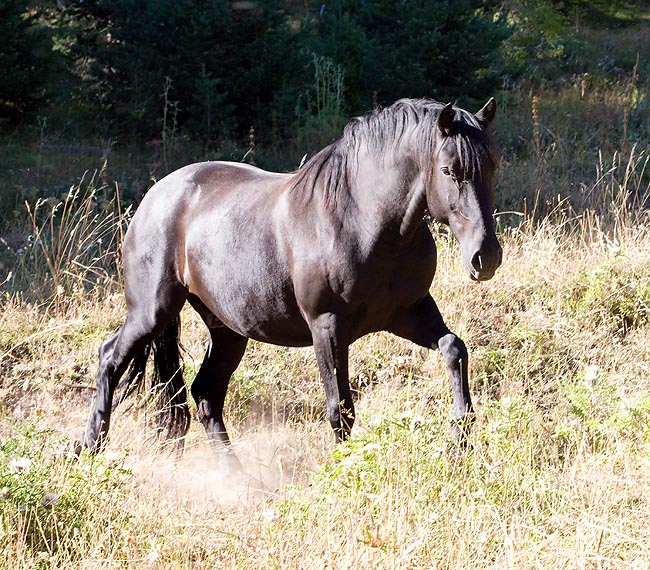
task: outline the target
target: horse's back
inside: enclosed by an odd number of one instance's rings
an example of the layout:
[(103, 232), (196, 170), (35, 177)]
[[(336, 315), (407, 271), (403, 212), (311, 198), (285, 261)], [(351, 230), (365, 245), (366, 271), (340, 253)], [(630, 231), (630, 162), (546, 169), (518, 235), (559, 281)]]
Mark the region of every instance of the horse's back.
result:
[(191, 219), (203, 213), (218, 213), (218, 209), (227, 209), (239, 204), (245, 204), (251, 201), (272, 200), (273, 194), (288, 175), (267, 172), (247, 164), (215, 161), (190, 164), (171, 173), (153, 185), (143, 198), (134, 216), (127, 233), (127, 242), (131, 234), (142, 232), (146, 229), (160, 235), (164, 234), (184, 232)]
[(155, 184), (146, 194), (139, 209), (148, 209), (148, 215), (155, 208), (154, 204), (160, 200), (173, 201), (200, 197), (206, 200), (218, 200), (222, 197), (235, 192), (240, 193), (253, 190), (258, 193), (268, 192), (286, 179), (288, 175), (268, 172), (247, 164), (222, 161), (212, 161), (191, 164), (181, 168), (169, 174)]

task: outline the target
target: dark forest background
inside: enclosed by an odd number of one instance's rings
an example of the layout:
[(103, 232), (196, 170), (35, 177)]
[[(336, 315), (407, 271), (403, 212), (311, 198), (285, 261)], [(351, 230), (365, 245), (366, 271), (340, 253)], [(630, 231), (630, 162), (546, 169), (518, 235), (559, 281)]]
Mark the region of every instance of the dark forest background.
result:
[[(563, 113), (576, 119), (560, 121), (561, 130), (584, 127), (583, 111), (595, 119), (588, 136), (600, 138), (596, 148), (616, 148), (621, 139), (644, 137), (648, 65), (639, 33), (650, 12), (649, 3), (599, 0), (336, 0), (332, 1), (118, 0), (0, 0), (0, 229), (6, 234), (24, 218), (25, 205), (41, 197), (61, 198), (84, 173), (97, 171), (102, 188), (118, 189), (125, 200), (136, 202), (153, 181), (185, 163), (209, 159), (244, 160), (272, 170), (296, 169), (301, 160), (338, 137), (349, 118), (404, 97), (430, 97), (477, 109), (491, 96), (497, 96), (500, 108), (497, 136), (507, 159), (541, 164), (544, 145), (576, 138), (551, 126), (535, 124)], [(582, 152), (587, 169), (592, 169), (593, 155)], [(523, 196), (502, 199), (517, 204)], [(615, 27), (632, 31), (609, 34)]]
[(120, 0), (35, 1), (1, 0), (0, 11), (0, 127), (7, 133), (38, 125), (66, 140), (109, 138), (122, 145), (181, 137), (214, 149), (228, 141), (241, 144), (253, 128), (256, 142), (285, 149), (297, 140), (319, 146), (335, 135), (348, 117), (401, 98), (426, 96), (476, 106), (508, 82), (534, 74), (544, 60), (566, 58), (572, 41), (570, 30), (585, 23), (612, 20), (624, 8), (634, 17), (630, 3), (586, 0), (528, 0), (499, 2), (492, 0), (342, 0), (330, 1)]

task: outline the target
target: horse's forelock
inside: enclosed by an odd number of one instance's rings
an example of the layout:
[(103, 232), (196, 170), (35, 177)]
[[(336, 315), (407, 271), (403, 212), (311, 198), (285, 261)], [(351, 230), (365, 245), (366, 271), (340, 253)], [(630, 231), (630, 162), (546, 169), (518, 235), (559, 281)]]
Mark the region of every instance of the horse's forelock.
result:
[(463, 178), (472, 180), (475, 176), (482, 177), (486, 168), (494, 169), (497, 161), (497, 155), (496, 148), (490, 136), (487, 132), (470, 127), (471, 132), (465, 132), (465, 127), (460, 127), (457, 131), (453, 132), (452, 136), (459, 156), (461, 167), (463, 171)]
[(444, 135), (437, 127), (438, 117), (445, 105), (430, 99), (402, 99), (387, 108), (375, 111), (369, 115), (355, 119), (346, 127), (341, 141), (348, 148), (355, 148), (363, 141), (379, 152), (388, 152), (387, 144), (394, 146), (399, 145), (403, 137), (411, 132), (415, 133), (416, 141), (415, 150), (420, 154), (418, 158), (423, 165), (431, 163), (433, 154), (445, 135), (453, 138), (465, 177), (481, 176), (485, 167), (494, 167), (497, 160), (497, 153), (491, 137), (482, 126), (474, 114), (454, 106), (454, 118), (450, 132)]
[(459, 157), (464, 178), (482, 177), (485, 168), (494, 168), (498, 160), (496, 146), (490, 134), (482, 126), (475, 115), (462, 109), (455, 109), (456, 113), (455, 119), (452, 124), (452, 130), (450, 134), (454, 141)]

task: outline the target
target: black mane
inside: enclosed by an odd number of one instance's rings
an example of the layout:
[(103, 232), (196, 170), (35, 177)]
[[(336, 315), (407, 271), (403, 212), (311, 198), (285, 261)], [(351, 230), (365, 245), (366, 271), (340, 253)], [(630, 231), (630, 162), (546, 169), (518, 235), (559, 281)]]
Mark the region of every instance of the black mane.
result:
[[(302, 188), (310, 197), (317, 191), (323, 192), (328, 203), (336, 202), (337, 194), (349, 188), (349, 181), (354, 169), (360, 147), (365, 144), (378, 154), (391, 152), (398, 147), (405, 136), (414, 134), (416, 158), (424, 172), (432, 168), (432, 157), (439, 139), (443, 136), (437, 127), (438, 115), (445, 105), (431, 99), (403, 99), (386, 108), (376, 110), (369, 114), (352, 119), (345, 128), (341, 138), (314, 155), (294, 176), (291, 187)], [(480, 124), (474, 114), (454, 106), (455, 116), (449, 136), (453, 138), (460, 158), (463, 177), (469, 179), (481, 175), (486, 165), (495, 166), (497, 154), (495, 146), (490, 135)]]

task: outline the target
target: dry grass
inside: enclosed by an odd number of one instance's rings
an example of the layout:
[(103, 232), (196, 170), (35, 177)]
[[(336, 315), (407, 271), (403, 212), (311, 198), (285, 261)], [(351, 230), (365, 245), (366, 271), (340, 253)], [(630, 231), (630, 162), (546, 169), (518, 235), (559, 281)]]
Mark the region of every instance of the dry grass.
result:
[[(565, 210), (536, 227), (523, 225), (503, 235), (506, 262), (492, 282), (478, 285), (465, 280), (454, 242), (439, 232), (440, 264), (433, 291), (449, 323), (464, 337), (472, 352), (472, 386), (478, 410), (472, 450), (464, 457), (453, 453), (448, 438), (450, 398), (445, 372), (437, 354), (426, 359), (407, 342), (380, 333), (357, 341), (352, 350), (352, 371), (360, 390), (357, 422), (351, 442), (334, 448), (324, 416), (316, 364), (309, 350), (284, 349), (253, 343), (233, 383), (227, 407), (236, 448), (250, 474), (249, 481), (235, 480), (220, 472), (205, 447), (203, 434), (196, 424), (188, 437), (186, 454), (179, 462), (155, 453), (144, 441), (147, 415), (128, 407), (118, 413), (107, 452), (72, 463), (52, 459), (65, 440), (82, 429), (92, 391), (95, 351), (100, 338), (119, 323), (123, 309), (120, 296), (106, 295), (101, 303), (66, 304), (56, 318), (43, 315), (42, 307), (6, 300), (1, 328), (3, 359), (3, 412), (0, 472), (5, 487), (0, 504), (1, 565), (13, 568), (220, 568), (647, 568), (650, 557), (650, 380), (650, 237), (642, 216), (605, 229), (591, 213), (571, 219)], [(206, 336), (196, 316), (189, 310), (182, 315), (188, 376), (200, 361)]]

